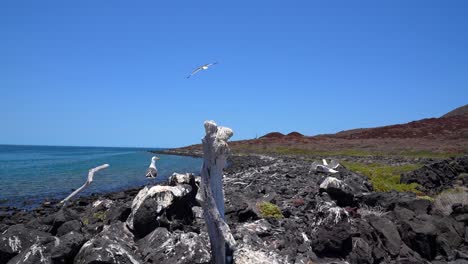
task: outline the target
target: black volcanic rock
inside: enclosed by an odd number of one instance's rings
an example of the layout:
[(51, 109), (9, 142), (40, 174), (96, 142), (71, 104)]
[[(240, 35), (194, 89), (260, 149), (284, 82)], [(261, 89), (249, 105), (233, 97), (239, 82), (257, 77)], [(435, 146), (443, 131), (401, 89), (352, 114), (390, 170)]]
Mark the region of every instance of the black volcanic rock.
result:
[(59, 227), (57, 231), (57, 236), (61, 236), (66, 234), (72, 231), (79, 232), (82, 226), (82, 225), (81, 221), (77, 220), (72, 220), (67, 222), (66, 222)]
[(101, 264), (112, 264), (116, 263), (121, 264), (127, 264), (142, 263), (139, 256), (134, 250), (134, 237), (123, 222), (117, 222), (115, 223), (104, 227), (103, 231), (85, 243), (83, 245), (77, 254), (74, 260), (74, 264), (89, 264), (96, 263), (97, 259)]
[(8, 228), (4, 233), (0, 234), (0, 263), (6, 263), (12, 258), (23, 251), (28, 249), (31, 246), (36, 243), (40, 243), (49, 241), (53, 238), (50, 234), (32, 229), (27, 228), (22, 224), (17, 224), (19, 225), (14, 225)]
[(367, 218), (371, 226), (376, 230), (379, 235), (379, 237), (382, 242), (384, 247), (390, 254), (390, 255), (395, 256), (399, 254), (400, 248), (402, 244), (401, 238), (395, 225), (392, 221), (385, 217), (379, 217), (371, 215)]
[(441, 191), (448, 188), (452, 188), (459, 175), (463, 173), (468, 173), (468, 155), (466, 155), (458, 158), (445, 160), (440, 162), (433, 163), (429, 165), (426, 165), (421, 168), (411, 172), (403, 174), (400, 181), (403, 183), (418, 183), (424, 188), (424, 192), (432, 194), (436, 194)]
[[(385, 193), (373, 192), (367, 178), (340, 166), (335, 174), (310, 172), (310, 160), (292, 157), (232, 156), (229, 160), (229, 167), (224, 170), (226, 220), (238, 245), (234, 257), (244, 259), (258, 259), (269, 261), (274, 258), (280, 263), (359, 263), (461, 263), (468, 259), (468, 207), (454, 203), (452, 215), (439, 215), (431, 209), (432, 201), (418, 198), (415, 194), (392, 192)], [(49, 205), (30, 212), (17, 211), (2, 218), (0, 228), (4, 233), (0, 235), (0, 263), (39, 263), (42, 257), (45, 263), (74, 263), (78, 264), (99, 263), (165, 263), (169, 264), (210, 263), (209, 241), (200, 206), (194, 198), (198, 189), (194, 176), (189, 174), (170, 179), (171, 184), (184, 190), (180, 196), (167, 200), (166, 193), (142, 199), (136, 196), (141, 190), (135, 189), (113, 194), (79, 197), (63, 209)], [(258, 206), (258, 202), (270, 202), (273, 207), (277, 206), (282, 215), (277, 218), (264, 216)], [(344, 188), (322, 188), (318, 187), (328, 177), (334, 177), (343, 183)], [(129, 212), (133, 217), (133, 229), (129, 229)], [(141, 202), (140, 208), (132, 207), (136, 202)], [(22, 249), (10, 250), (19, 245), (19, 240)], [(157, 213), (158, 206), (166, 209)]]
[(176, 263), (181, 264), (209, 264), (211, 258), (208, 239), (192, 232), (182, 233), (184, 232), (177, 232), (171, 233), (165, 228), (158, 228), (144, 238), (138, 241), (138, 246), (145, 262), (146, 263), (151, 263), (172, 264)]
[(352, 247), (353, 245), (352, 251), (349, 256), (349, 260), (352, 264), (353, 263), (372, 264), (374, 261), (373, 262), (372, 251), (372, 246), (368, 244), (368, 242), (362, 238), (358, 237), (353, 237), (352, 240)]
[(182, 185), (172, 186), (155, 186), (150, 188), (146, 188), (140, 191), (136, 198), (140, 201), (135, 204), (130, 215), (127, 220), (127, 223), (137, 237), (142, 238), (158, 227), (164, 227), (171, 228), (173, 224), (178, 225), (178, 220), (187, 222), (191, 222), (194, 217), (191, 208), (196, 204), (195, 195), (191, 194), (193, 190), (191, 186), (187, 184)]
[(320, 256), (331, 257), (335, 257), (337, 256), (342, 257), (346, 256), (350, 252), (352, 248), (352, 244), (351, 229), (348, 223), (342, 222), (334, 226), (324, 225), (319, 227), (315, 234), (312, 238), (312, 248), (315, 253)]
[(85, 243), (85, 239), (83, 234), (72, 231), (60, 237), (58, 245), (56, 245), (54, 240), (54, 245), (48, 245), (52, 247), (51, 258), (54, 263), (71, 263), (83, 244)]
[[(134, 254), (130, 248), (120, 243), (115, 241), (97, 237), (85, 243), (76, 256), (74, 263), (77, 264), (92, 264), (96, 263), (105, 264), (134, 264), (136, 260), (138, 264), (141, 263), (137, 255)], [(97, 259), (100, 262), (96, 262)]]

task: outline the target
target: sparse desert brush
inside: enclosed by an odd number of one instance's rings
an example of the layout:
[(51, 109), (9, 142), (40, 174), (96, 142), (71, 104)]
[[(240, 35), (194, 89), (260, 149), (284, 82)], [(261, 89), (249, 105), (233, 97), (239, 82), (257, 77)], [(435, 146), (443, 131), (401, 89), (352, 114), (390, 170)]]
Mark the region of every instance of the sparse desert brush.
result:
[(387, 214), (389, 212), (387, 212), (381, 207), (380, 206), (372, 207), (366, 205), (362, 205), (357, 211), (360, 216), (361, 214), (361, 217), (365, 217), (371, 215), (381, 217)]
[(427, 200), (431, 202), (434, 202), (435, 200), (433, 197), (425, 195), (421, 196), (417, 196), (417, 199)]
[(468, 194), (466, 189), (458, 187), (460, 188), (457, 188), (446, 190), (436, 196), (434, 201), (433, 210), (438, 213), (445, 215), (450, 215), (452, 212), (452, 205), (457, 204), (468, 205)]
[(279, 207), (276, 205), (269, 202), (261, 202), (257, 204), (257, 207), (261, 214), (263, 218), (274, 218), (278, 219), (283, 218), (283, 215)]

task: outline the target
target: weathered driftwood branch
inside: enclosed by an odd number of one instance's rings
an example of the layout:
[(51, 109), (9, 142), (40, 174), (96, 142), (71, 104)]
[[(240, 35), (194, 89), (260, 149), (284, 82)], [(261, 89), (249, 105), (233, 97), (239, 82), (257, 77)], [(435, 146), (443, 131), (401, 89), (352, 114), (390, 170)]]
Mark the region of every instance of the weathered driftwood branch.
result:
[(94, 175), (94, 173), (95, 173), (103, 169), (105, 169), (109, 167), (109, 164), (106, 164), (99, 166), (89, 170), (88, 175), (87, 181), (84, 184), (84, 185), (79, 188), (70, 194), (70, 195), (60, 202), (61, 204), (65, 205), (67, 201), (74, 197), (76, 195), (92, 183)]
[(214, 121), (207, 121), (204, 123), (206, 134), (202, 140), (203, 144), (203, 164), (201, 174), (201, 190), (202, 205), (210, 239), (213, 263), (218, 264), (223, 264), (232, 263), (232, 253), (235, 248), (236, 243), (225, 220), (225, 216), (223, 184), (223, 170), (226, 165), (226, 159), (230, 152), (227, 142), (229, 138), (233, 135), (233, 131), (229, 128), (222, 127), (218, 127)]

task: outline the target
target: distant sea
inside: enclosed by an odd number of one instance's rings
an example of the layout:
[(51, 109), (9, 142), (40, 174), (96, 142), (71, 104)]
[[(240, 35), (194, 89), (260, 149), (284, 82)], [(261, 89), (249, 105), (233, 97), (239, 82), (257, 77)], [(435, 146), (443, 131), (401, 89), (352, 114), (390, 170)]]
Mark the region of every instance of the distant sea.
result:
[[(118, 191), (141, 186), (149, 183), (144, 174), (150, 163), (151, 158), (154, 154), (147, 152), (148, 149), (140, 148), (81, 147), (47, 146), (30, 146), (0, 145), (0, 207), (11, 206), (26, 209), (34, 208), (46, 199), (63, 199), (75, 189), (83, 185), (87, 178), (88, 169), (107, 163), (110, 167), (95, 174), (93, 182), (81, 195), (89, 195), (93, 193), (104, 193)], [(161, 159), (156, 163), (160, 174), (156, 181), (164, 181), (174, 172), (199, 172), (202, 162), (200, 158), (166, 155), (158, 155)]]

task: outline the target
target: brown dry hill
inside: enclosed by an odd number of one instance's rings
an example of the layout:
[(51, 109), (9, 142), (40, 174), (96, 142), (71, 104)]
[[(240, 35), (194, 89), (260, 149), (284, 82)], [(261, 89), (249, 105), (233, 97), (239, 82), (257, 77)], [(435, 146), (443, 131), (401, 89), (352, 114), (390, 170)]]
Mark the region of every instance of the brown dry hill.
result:
[(459, 116), (468, 116), (468, 104), (461, 107), (457, 108), (442, 116), (442, 117)]
[[(229, 144), (233, 152), (300, 154), (356, 155), (379, 154), (415, 155), (452, 154), (468, 153), (468, 104), (452, 111), (441, 117), (424, 119), (407, 123), (373, 128), (363, 128), (344, 131), (334, 134), (311, 136), (305, 136), (297, 132), (293, 132), (287, 135), (277, 132), (269, 133), (257, 139), (234, 141)], [(200, 144), (178, 149), (186, 151), (200, 150)]]

